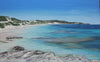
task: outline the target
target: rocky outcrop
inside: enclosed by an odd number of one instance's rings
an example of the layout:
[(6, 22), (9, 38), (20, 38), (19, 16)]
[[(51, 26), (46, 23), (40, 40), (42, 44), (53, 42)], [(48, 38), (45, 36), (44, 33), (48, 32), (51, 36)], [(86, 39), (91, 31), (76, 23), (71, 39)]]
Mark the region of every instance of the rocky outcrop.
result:
[(23, 39), (23, 37), (6, 37), (7, 40), (16, 39)]
[(23, 51), (24, 49), (25, 48), (18, 46), (16, 46), (12, 48), (12, 50), (17, 51)]
[(23, 47), (16, 46), (16, 48), (14, 47), (13, 49), (18, 51), (8, 51), (0, 53), (0, 62), (100, 62), (100, 60), (89, 60), (84, 56), (71, 55), (69, 56), (63, 57), (55, 56), (55, 54), (51, 52), (46, 53), (48, 52), (37, 51), (39, 50), (33, 51), (28, 51), (23, 49)]

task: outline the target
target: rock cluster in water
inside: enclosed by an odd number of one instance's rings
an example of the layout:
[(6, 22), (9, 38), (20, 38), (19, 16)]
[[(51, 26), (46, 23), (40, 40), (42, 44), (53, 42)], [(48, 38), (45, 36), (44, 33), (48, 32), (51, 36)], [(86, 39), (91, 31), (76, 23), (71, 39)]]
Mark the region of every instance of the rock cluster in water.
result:
[(71, 55), (64, 57), (55, 56), (55, 54), (51, 52), (46, 53), (48, 52), (37, 51), (39, 50), (34, 51), (30, 51), (26, 50), (22, 47), (18, 46), (16, 46), (11, 49), (13, 51), (8, 51), (0, 53), (0, 62), (100, 62), (100, 60), (90, 60), (88, 59), (84, 56)]

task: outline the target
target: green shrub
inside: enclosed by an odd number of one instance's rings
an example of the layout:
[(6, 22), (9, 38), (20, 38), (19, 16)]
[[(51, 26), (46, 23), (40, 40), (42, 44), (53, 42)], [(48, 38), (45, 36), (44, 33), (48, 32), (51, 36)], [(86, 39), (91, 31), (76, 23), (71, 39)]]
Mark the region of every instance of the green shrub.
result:
[(8, 22), (7, 24), (15, 26), (19, 26), (20, 24), (12, 22)]
[(0, 16), (0, 21), (7, 21), (6, 17), (8, 16)]
[(0, 28), (5, 28), (5, 27), (3, 23), (0, 23)]
[(10, 23), (5, 23), (5, 25), (10, 25)]
[(19, 26), (21, 24), (11, 24), (14, 26)]

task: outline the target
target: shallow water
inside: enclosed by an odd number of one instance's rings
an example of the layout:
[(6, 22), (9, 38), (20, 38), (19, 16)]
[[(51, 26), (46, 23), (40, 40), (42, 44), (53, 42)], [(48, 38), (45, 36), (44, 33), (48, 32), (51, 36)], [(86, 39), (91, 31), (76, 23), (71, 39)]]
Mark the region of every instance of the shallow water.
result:
[(22, 36), (24, 39), (19, 40), (15, 43), (18, 45), (20, 45), (24, 47), (29, 50), (40, 50), (48, 52), (55, 52), (57, 56), (58, 55), (64, 56), (68, 54), (84, 55), (89, 59), (100, 59), (100, 25), (87, 25), (71, 24), (58, 24), (56, 25), (47, 25), (32, 27), (30, 27), (24, 30), (22, 34), (19, 36)]

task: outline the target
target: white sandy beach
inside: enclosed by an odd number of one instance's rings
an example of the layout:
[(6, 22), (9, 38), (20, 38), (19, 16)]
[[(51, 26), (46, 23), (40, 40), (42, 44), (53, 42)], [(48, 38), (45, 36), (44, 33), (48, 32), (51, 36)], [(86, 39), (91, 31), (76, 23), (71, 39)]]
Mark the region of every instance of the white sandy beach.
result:
[(30, 25), (26, 25), (14, 26), (10, 25), (5, 27), (6, 28), (1, 29), (3, 28), (0, 28), (0, 42), (7, 42), (6, 37), (11, 37), (15, 36), (20, 35), (21, 32), (22, 34), (22, 30), (23, 30), (28, 27), (29, 27), (33, 26), (31, 27), (35, 26), (33, 27), (42, 25), (55, 24), (59, 24), (57, 23), (49, 23), (47, 24), (40, 24)]
[(5, 38), (8, 37), (16, 37), (22, 34), (20, 33), (23, 33), (24, 29), (27, 29), (29, 27), (34, 27), (44, 25), (50, 25), (52, 23), (48, 24), (41, 24), (29, 25), (15, 26), (6, 26), (6, 27), (2, 29), (0, 27), (0, 52), (8, 51), (8, 50), (14, 46), (19, 45), (16, 41), (17, 40), (14, 40), (10, 41)]
[(35, 25), (27, 25), (17, 26), (13, 26), (9, 25), (11, 26), (6, 26), (6, 27), (2, 29), (0, 27), (0, 41), (1, 41), (4, 42), (2, 41), (6, 42), (6, 37), (11, 37), (19, 35), (22, 31), (23, 30), (28, 27), (34, 26), (38, 26), (43, 25), (45, 24), (37, 24)]

